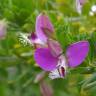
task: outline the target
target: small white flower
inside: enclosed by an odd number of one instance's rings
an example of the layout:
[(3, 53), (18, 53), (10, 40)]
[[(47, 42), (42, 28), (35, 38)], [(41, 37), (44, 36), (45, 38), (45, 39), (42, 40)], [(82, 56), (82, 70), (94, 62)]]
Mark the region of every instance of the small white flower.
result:
[(96, 13), (96, 5), (93, 5), (91, 8), (90, 12), (89, 13), (90, 16), (94, 16)]
[(93, 5), (91, 8), (92, 12), (96, 12), (96, 5)]

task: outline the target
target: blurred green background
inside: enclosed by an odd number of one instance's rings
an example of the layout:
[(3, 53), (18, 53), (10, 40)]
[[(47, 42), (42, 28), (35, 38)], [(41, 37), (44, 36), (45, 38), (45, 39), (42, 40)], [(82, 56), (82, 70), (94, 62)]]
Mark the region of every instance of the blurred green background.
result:
[[(5, 19), (8, 23), (7, 34), (5, 39), (4, 40), (0, 40), (0, 96), (47, 96), (46, 92), (42, 94), (46, 94), (45, 95), (41, 95), (42, 91), (41, 93), (40, 87), (41, 83), (42, 82), (34, 83), (34, 81), (36, 77), (42, 70), (36, 65), (33, 57), (34, 51), (34, 49), (30, 46), (24, 46), (19, 42), (19, 38), (17, 34), (20, 32), (29, 33), (34, 32), (35, 30), (35, 24), (36, 16), (40, 13), (44, 11), (45, 11), (51, 20), (55, 28), (57, 40), (59, 41), (61, 45), (65, 52), (67, 46), (72, 43), (81, 40), (88, 40), (90, 44), (90, 51), (85, 61), (78, 67), (73, 69), (69, 69), (68, 75), (63, 79), (50, 80), (47, 75), (44, 79), (44, 82), (46, 82), (46, 86), (43, 88), (47, 88), (49, 84), (51, 88), (52, 87), (53, 92), (53, 96), (96, 96), (96, 15), (92, 16), (89, 16), (89, 11), (91, 10), (91, 6), (95, 4), (96, 4), (96, 0), (88, 0), (88, 2), (83, 6), (82, 10), (82, 14), (80, 15), (77, 13), (75, 4), (75, 0), (0, 0), (0, 20)], [(52, 95), (47, 95), (50, 96)]]

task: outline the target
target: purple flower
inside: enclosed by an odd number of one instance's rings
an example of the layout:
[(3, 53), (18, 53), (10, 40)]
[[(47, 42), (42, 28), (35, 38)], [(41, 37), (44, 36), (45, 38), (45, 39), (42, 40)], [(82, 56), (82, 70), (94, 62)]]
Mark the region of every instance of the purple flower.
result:
[(83, 5), (86, 3), (86, 0), (76, 0), (76, 8), (78, 13), (81, 14)]
[(36, 31), (35, 29), (36, 32), (30, 34), (26, 34), (20, 33), (20, 37), (23, 37), (19, 39), (21, 40), (20, 41), (24, 43), (28, 43), (32, 45), (36, 44), (45, 45), (47, 42), (48, 38), (52, 38), (54, 32), (54, 28), (51, 22), (48, 17), (45, 13), (42, 13), (38, 15), (36, 19), (36, 23), (35, 27)]
[(53, 40), (54, 29), (53, 26), (50, 21), (48, 17), (49, 16), (47, 16), (43, 13), (41, 13), (38, 17), (37, 15), (36, 22), (36, 32), (32, 33), (31, 34), (31, 35), (26, 34), (26, 36), (24, 35), (22, 35), (25, 40), (27, 40), (28, 43), (35, 45), (40, 45), (36, 47), (38, 49), (36, 49), (34, 54), (34, 58), (36, 62), (40, 67), (41, 68), (45, 71), (49, 71), (50, 73), (49, 72), (49, 77), (52, 79), (58, 78), (62, 78), (66, 75), (67, 71), (68, 66), (69, 67), (73, 67), (73, 68), (81, 64), (84, 60), (88, 53), (89, 49), (89, 45), (88, 41), (83, 41), (77, 42), (73, 44), (70, 45), (67, 49), (65, 54), (63, 54), (63, 51), (59, 43), (57, 42), (59, 41)]
[(4, 39), (6, 35), (7, 29), (7, 22), (6, 24), (5, 20), (0, 20), (0, 39)]
[[(73, 68), (76, 67), (82, 63), (87, 55), (89, 50), (89, 45), (88, 41), (83, 41), (77, 42), (73, 44), (70, 45), (67, 49), (65, 54), (63, 54), (63, 51), (60, 46), (57, 45), (59, 44), (56, 44), (54, 40), (54, 44), (55, 45), (50, 46), (47, 48), (40, 48), (36, 49), (34, 56), (34, 58), (36, 62), (40, 67), (41, 68), (46, 71), (47, 71), (51, 72), (49, 73), (49, 77), (52, 79), (59, 78), (63, 78), (66, 74), (68, 66), (69, 67)], [(51, 43), (51, 41), (48, 42)], [(56, 46), (57, 46), (58, 46), (57, 48)]]

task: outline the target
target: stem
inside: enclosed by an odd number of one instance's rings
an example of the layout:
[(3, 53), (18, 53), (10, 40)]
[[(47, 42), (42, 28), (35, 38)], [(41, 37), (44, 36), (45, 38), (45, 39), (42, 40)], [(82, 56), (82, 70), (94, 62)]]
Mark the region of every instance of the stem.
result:
[(96, 86), (96, 81), (93, 82), (88, 84), (87, 84), (85, 88), (83, 89), (86, 90), (87, 90), (91, 88)]

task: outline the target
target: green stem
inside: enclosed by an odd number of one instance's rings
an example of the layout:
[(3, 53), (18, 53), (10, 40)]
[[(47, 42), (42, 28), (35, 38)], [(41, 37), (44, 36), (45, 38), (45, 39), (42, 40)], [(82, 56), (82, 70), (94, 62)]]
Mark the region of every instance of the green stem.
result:
[(85, 88), (83, 89), (86, 90), (87, 90), (91, 88), (96, 86), (96, 81), (93, 82), (88, 84), (87, 84)]

